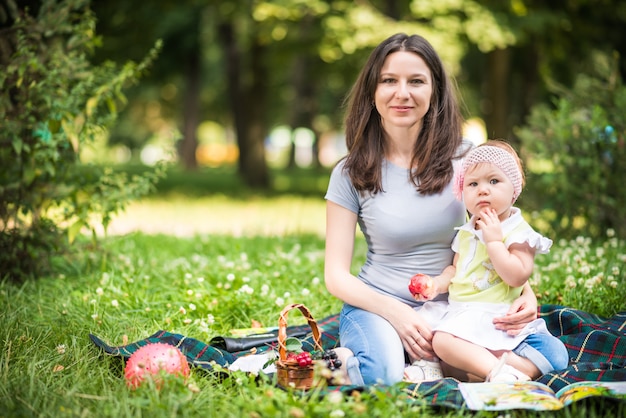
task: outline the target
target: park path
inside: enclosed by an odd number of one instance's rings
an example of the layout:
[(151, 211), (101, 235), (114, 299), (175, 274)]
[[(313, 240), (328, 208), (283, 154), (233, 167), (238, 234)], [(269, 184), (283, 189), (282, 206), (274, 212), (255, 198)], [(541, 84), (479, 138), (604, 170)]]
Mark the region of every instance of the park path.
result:
[[(277, 201), (269, 202), (262, 200), (249, 200), (236, 203), (225, 199), (171, 200), (165, 201), (147, 200), (133, 203), (122, 213), (115, 216), (107, 231), (109, 235), (121, 235), (137, 231), (149, 234), (165, 234), (183, 237), (206, 234), (225, 234), (233, 236), (255, 235), (270, 236), (277, 236), (293, 234), (315, 234), (323, 236), (325, 229), (325, 214), (324, 201), (320, 199), (300, 199), (290, 198)], [(98, 228), (98, 234), (103, 235), (103, 228)]]

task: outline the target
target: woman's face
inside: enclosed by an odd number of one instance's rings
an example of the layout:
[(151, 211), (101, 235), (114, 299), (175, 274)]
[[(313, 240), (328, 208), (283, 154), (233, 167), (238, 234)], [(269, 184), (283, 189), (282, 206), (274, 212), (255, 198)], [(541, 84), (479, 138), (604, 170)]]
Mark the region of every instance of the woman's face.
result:
[(421, 128), (423, 118), (428, 111), (433, 90), (431, 71), (422, 58), (413, 52), (399, 51), (387, 56), (381, 70), (375, 94), (375, 106), (381, 117), (383, 126), (387, 131), (394, 128)]

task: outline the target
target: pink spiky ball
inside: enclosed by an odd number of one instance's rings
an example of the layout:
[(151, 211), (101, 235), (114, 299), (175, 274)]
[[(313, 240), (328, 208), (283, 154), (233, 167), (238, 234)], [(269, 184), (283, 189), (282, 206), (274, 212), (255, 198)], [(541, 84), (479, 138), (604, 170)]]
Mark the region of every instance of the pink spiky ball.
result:
[(156, 381), (158, 389), (162, 385), (157, 376), (161, 370), (169, 374), (178, 375), (187, 378), (191, 372), (185, 356), (178, 348), (172, 345), (164, 343), (152, 343), (141, 347), (131, 355), (126, 364), (125, 371), (126, 385), (132, 389), (136, 388), (150, 376)]

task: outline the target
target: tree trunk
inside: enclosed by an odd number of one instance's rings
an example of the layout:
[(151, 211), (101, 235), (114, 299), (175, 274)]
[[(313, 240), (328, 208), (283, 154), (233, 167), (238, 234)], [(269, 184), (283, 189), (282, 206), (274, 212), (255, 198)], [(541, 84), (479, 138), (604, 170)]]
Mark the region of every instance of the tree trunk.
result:
[(198, 165), (196, 157), (196, 152), (198, 145), (197, 131), (200, 120), (200, 102), (201, 80), (201, 69), (199, 44), (195, 43), (198, 48), (194, 48), (188, 52), (187, 63), (185, 71), (186, 85), (183, 108), (183, 137), (179, 147), (179, 154), (185, 170), (196, 170)]
[(522, 93), (522, 98), (521, 102), (522, 106), (517, 123), (524, 124), (527, 116), (529, 115), (534, 104), (538, 102), (538, 87), (540, 83), (539, 68), (539, 59), (537, 47), (535, 42), (531, 42), (528, 46), (524, 47), (523, 51), (524, 65), (521, 69), (523, 72), (522, 77), (522, 85), (521, 89)]
[(243, 161), (241, 174), (248, 185), (257, 188), (266, 188), (270, 185), (268, 168), (265, 157), (265, 141), (268, 131), (266, 121), (267, 93), (267, 82), (269, 78), (265, 58), (265, 48), (254, 39), (251, 46), (250, 55), (251, 60), (249, 77), (251, 80), (250, 84), (244, 87), (245, 100), (241, 103), (247, 107), (248, 122), (244, 136), (240, 142), (240, 156)]
[(509, 85), (510, 53), (509, 49), (497, 49), (487, 54), (487, 80), (486, 93), (489, 105), (485, 113), (486, 119), (487, 137), (490, 139), (501, 139), (508, 140), (511, 132), (508, 119), (510, 90)]
[[(299, 48), (301, 52), (295, 56), (291, 69), (291, 83), (294, 89), (294, 106), (291, 106), (290, 122), (290, 126), (292, 130), (292, 143), (289, 160), (288, 167), (293, 169), (296, 165), (295, 160), (295, 140), (294, 129), (303, 127), (311, 129), (315, 135), (312, 149), (313, 155), (312, 166), (319, 166), (318, 145), (319, 132), (314, 129), (314, 119), (318, 109), (317, 105), (316, 94), (319, 83), (317, 72), (319, 59), (317, 55), (306, 51), (312, 47), (305, 42)], [(314, 26), (317, 23), (314, 17), (309, 15), (303, 18), (299, 26), (299, 39), (304, 40), (311, 39), (310, 32), (315, 29)]]
[(308, 55), (303, 54), (296, 56), (292, 69), (292, 82), (295, 92), (294, 103), (297, 104), (291, 107), (290, 124), (292, 131), (292, 144), (289, 162), (289, 168), (295, 167), (295, 156), (294, 129), (303, 127), (312, 129), (313, 121), (316, 109), (315, 92), (315, 86), (313, 80), (315, 77), (311, 73), (313, 63)]
[(218, 27), (219, 38), (225, 52), (227, 78), (230, 106), (233, 117), (239, 152), (239, 159), (238, 164), (239, 174), (247, 185), (254, 188), (268, 188), (270, 184), (269, 174), (265, 157), (265, 151), (264, 142), (267, 131), (265, 119), (267, 69), (264, 61), (264, 48), (253, 39), (249, 52), (250, 62), (250, 71), (246, 73), (246, 77), (249, 81), (245, 86), (242, 82), (243, 65), (232, 22), (222, 22)]

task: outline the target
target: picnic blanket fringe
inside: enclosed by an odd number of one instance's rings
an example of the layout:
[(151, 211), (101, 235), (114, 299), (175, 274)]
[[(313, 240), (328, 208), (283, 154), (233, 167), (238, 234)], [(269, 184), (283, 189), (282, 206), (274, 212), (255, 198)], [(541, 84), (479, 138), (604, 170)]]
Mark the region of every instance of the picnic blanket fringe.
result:
[[(602, 317), (594, 314), (558, 305), (540, 305), (538, 315), (545, 320), (550, 331), (563, 341), (569, 353), (570, 365), (565, 369), (547, 373), (537, 380), (546, 384), (556, 391), (571, 383), (588, 380), (595, 381), (626, 381), (626, 312), (619, 313), (609, 318)], [(150, 343), (162, 342), (176, 346), (184, 353), (190, 365), (209, 371), (213, 370), (217, 364), (225, 369), (239, 357), (251, 354), (258, 354), (278, 348), (275, 340), (265, 340), (259, 346), (244, 350), (232, 352), (227, 351), (219, 339), (212, 339), (213, 343), (207, 343), (197, 339), (161, 330), (146, 338), (126, 345), (112, 346), (93, 334), (89, 335), (91, 341), (107, 355), (118, 356), (127, 359), (140, 347)], [(464, 401), (458, 389), (458, 381), (450, 377), (436, 381), (405, 385), (404, 392), (410, 395), (410, 399), (435, 406), (459, 408), (464, 407)], [(333, 348), (339, 345), (338, 333), (339, 319), (337, 313), (317, 321), (320, 333), (320, 343), (323, 349)], [(304, 336), (303, 343), (305, 350), (313, 350), (314, 342), (308, 325), (288, 326), (288, 334)], [(329, 391), (349, 391), (366, 389), (353, 386), (328, 388)]]

